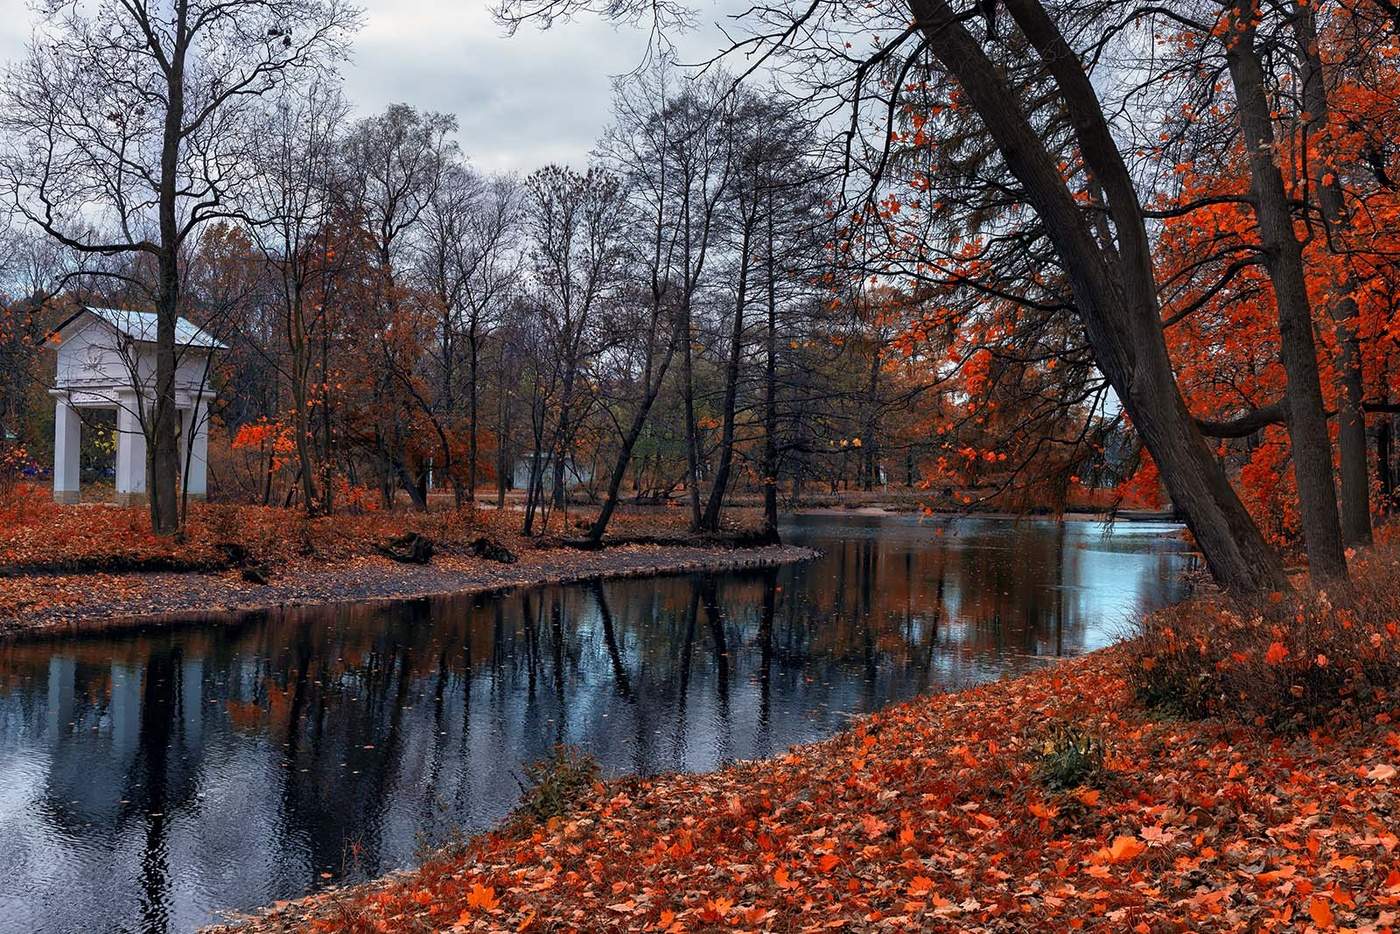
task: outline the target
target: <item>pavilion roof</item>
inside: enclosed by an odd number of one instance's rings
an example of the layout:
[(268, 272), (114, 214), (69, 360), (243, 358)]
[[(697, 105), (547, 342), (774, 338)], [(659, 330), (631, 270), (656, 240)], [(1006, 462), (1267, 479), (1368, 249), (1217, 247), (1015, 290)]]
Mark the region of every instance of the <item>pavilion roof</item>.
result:
[[(60, 332), (84, 313), (90, 313), (121, 333), (136, 341), (155, 344), (158, 317), (155, 312), (85, 306), (54, 329)], [(178, 317), (176, 323), (176, 346), (190, 346), (214, 349), (227, 349), (226, 345), (184, 317)]]

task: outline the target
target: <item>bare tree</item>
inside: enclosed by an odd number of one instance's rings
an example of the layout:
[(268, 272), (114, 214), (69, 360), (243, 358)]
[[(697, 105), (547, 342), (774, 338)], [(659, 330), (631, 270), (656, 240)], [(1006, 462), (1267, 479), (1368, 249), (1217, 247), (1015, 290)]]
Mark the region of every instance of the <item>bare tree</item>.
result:
[[(339, 137), (348, 109), (334, 84), (315, 83), (303, 94), (281, 96), (263, 115), (254, 156), (255, 168), (246, 199), (249, 229), (278, 288), (276, 292), (288, 354), (284, 371), (292, 396), (292, 420), (305, 510), (312, 514), (329, 509), (330, 467), (323, 448), (317, 457), (313, 407), (327, 405), (323, 355), (317, 354), (317, 344), (328, 338), (330, 309), (314, 299), (320, 279), (330, 274), (335, 261), (326, 238), (337, 182)], [(280, 363), (280, 355), (270, 354), (270, 362)]]
[[(620, 179), (604, 169), (592, 167), (583, 173), (552, 164), (531, 174), (525, 182), (530, 261), (536, 300), (557, 372), (554, 427), (548, 449), (552, 502), (558, 506), (564, 504), (566, 473), (574, 466), (574, 442), (585, 404), (581, 391), (585, 367), (602, 348), (595, 327), (596, 317), (616, 286), (623, 253), (623, 216), (625, 201)], [(537, 430), (530, 491), (526, 506), (525, 531), (529, 534), (543, 488), (542, 436)]]
[(631, 389), (632, 411), (624, 429), (619, 424), (620, 442), (600, 511), (588, 531), (587, 541), (594, 546), (600, 545), (617, 506), (631, 460), (673, 360), (680, 333), (674, 307), (675, 269), (680, 237), (675, 215), (678, 198), (676, 168), (674, 162), (672, 111), (669, 105), (673, 75), (665, 62), (615, 87), (614, 124), (605, 134), (601, 147), (604, 157), (625, 177), (635, 216), (633, 252), (644, 271), (644, 313), (636, 316), (635, 326), (628, 329), (635, 340), (623, 344), (621, 383)]
[(516, 243), (520, 225), (520, 186), (512, 176), (481, 177), (460, 166), (452, 166), (426, 214), (420, 249), (422, 274), (440, 305), (439, 353), (442, 376), (442, 407), (455, 414), (459, 404), (457, 385), (458, 357), (465, 355), (468, 448), (467, 452), (465, 499), (474, 502), (478, 483), (482, 349), (519, 279), (522, 255)]
[(339, 0), (101, 0), (93, 6), (71, 0), (52, 0), (43, 7), (47, 23), (30, 44), (27, 57), (6, 74), (0, 123), (9, 139), (0, 157), (0, 187), (26, 219), (69, 248), (86, 253), (146, 255), (155, 265), (154, 283), (142, 283), (158, 310), (153, 411), (140, 413), (148, 441), (152, 527), (161, 534), (175, 533), (179, 523), (176, 483), (179, 461), (174, 385), (177, 356), (175, 325), (181, 306), (181, 249), (202, 223), (232, 213), (231, 199), (245, 177), (249, 116), (258, 98), (338, 60), (358, 23), (359, 11)]

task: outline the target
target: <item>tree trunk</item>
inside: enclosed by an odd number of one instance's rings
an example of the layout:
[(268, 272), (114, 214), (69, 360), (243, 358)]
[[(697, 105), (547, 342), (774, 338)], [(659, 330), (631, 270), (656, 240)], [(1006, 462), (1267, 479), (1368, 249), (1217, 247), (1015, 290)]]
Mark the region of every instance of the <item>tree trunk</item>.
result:
[(1272, 119), (1265, 89), (1263, 69), (1254, 43), (1253, 12), (1249, 0), (1236, 3), (1237, 32), (1226, 36), (1226, 56), (1236, 95), (1239, 121), (1249, 162), (1256, 217), (1265, 263), (1274, 289), (1280, 333), (1280, 353), (1287, 378), (1285, 391), (1294, 473), (1299, 496), (1301, 521), (1311, 575), (1316, 579), (1346, 578), (1347, 570), (1340, 529), (1330, 441), (1319, 378), (1311, 312), (1300, 247), (1293, 226), (1293, 219), (1276, 157)]
[[(157, 262), (158, 288), (155, 389), (150, 443), (148, 447), (148, 497), (153, 529), (159, 535), (171, 535), (179, 530), (177, 483), (179, 459), (174, 383), (177, 362), (175, 336), (180, 300), (179, 245), (180, 233), (176, 214), (178, 194), (177, 176), (179, 169), (184, 118), (185, 4), (180, 2), (177, 11), (177, 48), (167, 68), (167, 104), (164, 116), (158, 206), (160, 246)], [(136, 406), (144, 408), (145, 400), (137, 399)]]
[(744, 308), (746, 303), (752, 235), (752, 217), (744, 226), (739, 256), (740, 268), (729, 354), (726, 362), (720, 447), (718, 464), (700, 526), (703, 530), (718, 531), (723, 503), (726, 494), (733, 458), (738, 377), (743, 347)]
[(688, 297), (682, 302), (682, 383), (685, 430), (685, 440), (687, 463), (687, 490), (691, 516), (691, 528), (697, 530), (701, 527), (701, 513), (699, 487), (699, 441), (695, 415), (694, 396), (692, 342), (692, 327), (690, 301)]
[(304, 508), (308, 515), (314, 515), (321, 506), (315, 487), (315, 474), (310, 443), (311, 434), (307, 378), (309, 367), (300, 285), (292, 284), (293, 294), (291, 298), (292, 306), (288, 319), (288, 340), (292, 361), (291, 383), (293, 396), (295, 440), (299, 463), (299, 474), (303, 488)]
[(777, 344), (776, 288), (774, 252), (773, 193), (771, 185), (767, 193), (768, 207), (766, 222), (767, 254), (766, 259), (767, 320), (764, 383), (763, 517), (763, 531), (776, 541), (778, 533), (777, 500), (778, 462), (776, 396), (776, 366)]
[(478, 437), (479, 397), (478, 365), (479, 361), (479, 341), (477, 320), (473, 314), (468, 337), (469, 351), (469, 427), (467, 495), (475, 509), (478, 470), (477, 466), (479, 447)]
[[(588, 530), (586, 538), (594, 546), (601, 544), (608, 525), (619, 501), (621, 488), (626, 476), (633, 452), (643, 430), (650, 412), (660, 392), (675, 351), (677, 336), (674, 332), (667, 345), (664, 355), (653, 373), (653, 347), (649, 344), (643, 376), (644, 395), (622, 440), (622, 444), (613, 470), (610, 475), (606, 496), (598, 515)], [(659, 319), (660, 313), (658, 295), (658, 306), (654, 313)]]
[(878, 482), (877, 441), (879, 410), (879, 371), (881, 359), (880, 343), (877, 332), (871, 347), (871, 362), (867, 392), (867, 402), (869, 413), (863, 429), (862, 448), (862, 488), (869, 493)]
[(659, 368), (659, 373), (655, 381), (655, 388), (648, 391), (637, 410), (626, 434), (609, 480), (606, 497), (598, 515), (587, 533), (587, 539), (594, 545), (600, 544), (605, 534), (607, 527), (619, 501), (620, 491), (626, 475), (633, 451), (659, 392), (671, 355), (670, 350)]
[[(1338, 411), (1338, 444), (1340, 453), (1341, 525), (1345, 545), (1366, 545), (1372, 541), (1368, 478), (1363, 365), (1358, 331), (1359, 311), (1354, 295), (1357, 282), (1348, 265), (1346, 279), (1333, 291), (1330, 312), (1336, 328), (1338, 350), (1336, 364), (1339, 376)], [(1318, 46), (1315, 17), (1312, 8), (1299, 3), (1294, 10), (1294, 24), (1300, 56), (1304, 106), (1310, 117), (1309, 126), (1325, 134), (1329, 125), (1329, 97), (1325, 73)], [(1325, 154), (1312, 160), (1314, 179), (1330, 251), (1346, 243), (1350, 220), (1336, 173)]]
[(1098, 362), (1152, 455), (1173, 500), (1183, 514), (1219, 584), (1240, 594), (1288, 588), (1279, 556), (1267, 545), (1199, 432), (1177, 388), (1163, 337), (1145, 225), (1134, 189), (1092, 87), (1077, 58), (1036, 0), (1005, 0), (1006, 6), (1055, 76), (1087, 163), (1107, 192), (1119, 240), (1115, 255), (1095, 241), (1075, 200), (1065, 186), (1057, 164), (1038, 137), (995, 67), (944, 0), (910, 0), (911, 9), (930, 50), (958, 81), (996, 143), (1008, 167), (1023, 186), (1067, 272), (1079, 314)]
[(1376, 434), (1377, 466), (1380, 485), (1381, 509), (1387, 514), (1393, 511), (1396, 505), (1392, 464), (1393, 455), (1392, 451), (1393, 437), (1392, 432), (1393, 416), (1385, 415), (1380, 422)]

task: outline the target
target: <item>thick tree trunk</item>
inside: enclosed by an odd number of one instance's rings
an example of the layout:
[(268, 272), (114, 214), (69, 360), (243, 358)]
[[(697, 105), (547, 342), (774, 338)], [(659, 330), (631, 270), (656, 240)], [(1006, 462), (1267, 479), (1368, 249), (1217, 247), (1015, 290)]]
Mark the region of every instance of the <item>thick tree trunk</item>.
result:
[[(175, 534), (179, 528), (178, 493), (179, 448), (174, 386), (176, 365), (175, 323), (178, 316), (179, 292), (178, 261), (173, 247), (163, 251), (159, 259), (159, 306), (156, 340), (155, 396), (152, 414), (152, 440), (148, 452), (148, 495), (153, 530), (160, 535)], [(169, 214), (172, 243), (175, 238), (173, 198)], [(160, 213), (163, 235), (166, 227), (167, 212), (163, 202)], [(144, 400), (137, 400), (137, 405), (144, 405)]]
[[(1362, 359), (1358, 330), (1359, 310), (1354, 296), (1356, 281), (1349, 268), (1345, 280), (1333, 291), (1330, 312), (1336, 327), (1338, 350), (1336, 363), (1339, 375), (1338, 412), (1338, 443), (1340, 454), (1341, 529), (1345, 545), (1366, 545), (1372, 541)], [(1294, 10), (1294, 25), (1300, 57), (1304, 107), (1310, 116), (1309, 127), (1314, 134), (1326, 133), (1329, 123), (1329, 95), (1318, 43), (1315, 16), (1311, 7), (1299, 3)], [(1322, 158), (1313, 158), (1313, 182), (1316, 187), (1329, 248), (1334, 251), (1346, 242), (1350, 220), (1336, 171), (1324, 153)]]
[[(150, 443), (148, 447), (148, 496), (153, 529), (159, 536), (178, 532), (180, 521), (177, 496), (177, 478), (179, 465), (178, 432), (174, 385), (177, 362), (175, 337), (180, 301), (179, 243), (180, 233), (177, 217), (178, 181), (184, 118), (185, 3), (178, 4), (176, 28), (180, 43), (168, 66), (166, 77), (167, 104), (164, 116), (158, 206), (160, 248), (157, 260), (158, 290), (155, 387)], [(145, 399), (136, 399), (137, 408), (145, 407)]]
[(1006, 0), (1006, 5), (1055, 76), (1087, 163), (1107, 192), (1119, 240), (1117, 255), (1095, 241), (1054, 160), (1016, 103), (1017, 98), (944, 0), (910, 0), (911, 9), (930, 50), (959, 82), (1041, 220), (1068, 273), (1077, 308), (1098, 362), (1157, 464), (1164, 482), (1196, 539), (1218, 583), (1240, 594), (1288, 588), (1279, 556), (1267, 545), (1201, 436), (1177, 388), (1164, 341), (1146, 234), (1136, 194), (1092, 87), (1077, 58), (1036, 0)]
[(1251, 172), (1251, 186), (1264, 259), (1274, 289), (1280, 333), (1280, 352), (1287, 379), (1285, 392), (1294, 472), (1299, 497), (1301, 522), (1312, 577), (1322, 580), (1346, 577), (1347, 571), (1340, 529), (1330, 443), (1319, 377), (1311, 311), (1300, 246), (1293, 228), (1293, 219), (1276, 157), (1272, 119), (1265, 89), (1263, 69), (1255, 45), (1250, 0), (1235, 4), (1239, 24), (1235, 33), (1226, 36), (1226, 56), (1236, 95), (1239, 121)]

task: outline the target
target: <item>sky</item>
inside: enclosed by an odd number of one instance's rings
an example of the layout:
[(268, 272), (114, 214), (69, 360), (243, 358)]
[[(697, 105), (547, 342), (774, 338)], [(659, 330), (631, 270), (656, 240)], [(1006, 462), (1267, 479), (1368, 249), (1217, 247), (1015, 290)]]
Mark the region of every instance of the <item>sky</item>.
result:
[[(460, 145), (475, 166), (484, 170), (527, 172), (552, 160), (581, 165), (608, 120), (612, 77), (634, 69), (646, 53), (646, 35), (641, 31), (609, 24), (589, 15), (542, 32), (528, 25), (511, 38), (490, 18), (488, 0), (358, 0), (366, 19), (356, 41), (352, 60), (343, 69), (347, 95), (361, 116), (398, 102), (457, 115)], [(9, 62), (22, 54), (36, 20), (27, 0), (0, 0), (0, 59)], [(698, 59), (717, 48), (718, 36), (712, 28), (684, 38), (681, 53)]]

